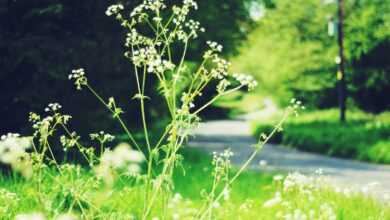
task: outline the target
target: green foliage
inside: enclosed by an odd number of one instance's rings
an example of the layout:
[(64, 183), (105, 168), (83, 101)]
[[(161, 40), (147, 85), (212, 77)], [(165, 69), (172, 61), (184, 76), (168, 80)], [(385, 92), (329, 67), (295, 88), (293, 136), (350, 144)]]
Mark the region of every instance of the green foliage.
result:
[[(385, 163), (389, 164), (390, 142), (389, 138), (390, 134), (390, 118), (388, 112), (376, 116), (364, 113), (360, 111), (348, 111), (348, 122), (341, 124), (338, 120), (338, 111), (335, 109), (329, 110), (317, 111), (306, 113), (288, 121), (283, 127), (283, 131), (275, 136), (271, 141), (306, 151), (327, 154), (327, 155), (364, 160), (380, 163)], [(259, 134), (265, 131), (269, 131), (273, 126), (272, 119), (271, 121), (255, 123), (254, 130), (254, 134)]]
[[(315, 0), (299, 0), (295, 1), (279, 0), (274, 2), (275, 6), (265, 9), (265, 16), (258, 21), (258, 27), (250, 35), (247, 43), (240, 51), (240, 55), (233, 59), (233, 71), (253, 73), (260, 83), (259, 94), (271, 96), (281, 104), (286, 104), (293, 97), (300, 98), (307, 106), (322, 107), (336, 106), (337, 102), (335, 85), (337, 66), (334, 59), (338, 54), (336, 34), (328, 37), (328, 20), (337, 18), (336, 4), (322, 4), (323, 1)], [(346, 4), (345, 37), (345, 46), (347, 61), (347, 81), (349, 92), (354, 101), (363, 109), (371, 111), (382, 111), (389, 107), (389, 100), (383, 95), (389, 93), (390, 83), (390, 68), (386, 53), (389, 48), (389, 40), (390, 32), (389, 24), (390, 4), (389, 0), (382, 1), (348, 0)]]
[[(57, 101), (67, 106), (67, 111), (76, 116), (72, 126), (80, 129), (83, 134), (87, 133), (91, 129), (95, 129), (118, 128), (107, 114), (98, 107), (100, 103), (89, 99), (87, 94), (76, 95), (67, 80), (67, 75), (73, 67), (83, 66), (89, 72), (93, 72), (94, 76), (90, 80), (104, 96), (112, 95), (127, 111), (124, 117), (126, 121), (130, 121), (133, 128), (140, 121), (134, 121), (130, 116), (141, 114), (130, 99), (137, 89), (132, 85), (135, 80), (131, 67), (123, 56), (124, 49), (122, 45), (125, 39), (120, 33), (126, 32), (122, 28), (104, 14), (107, 7), (113, 1), (74, 0), (70, 1), (52, 0), (42, 0), (40, 1), (1, 1), (0, 6), (0, 104), (0, 127), (3, 132), (13, 132), (26, 130), (26, 124), (25, 118), (30, 110), (37, 111), (49, 101)], [(226, 54), (234, 53), (236, 47), (248, 31), (251, 23), (245, 4), (248, 0), (228, 0), (224, 2), (201, 0), (198, 5), (203, 9), (193, 14), (194, 18), (204, 24), (209, 31), (201, 36), (201, 40), (212, 40), (222, 42), (226, 45), (225, 50)], [(155, 99), (147, 101), (146, 108), (151, 114), (149, 120), (160, 119), (167, 115), (167, 111), (161, 111), (163, 105), (162, 100)], [(199, 52), (205, 48), (199, 44), (195, 43), (190, 45), (187, 58), (197, 62), (200, 58)], [(158, 86), (156, 80), (151, 79), (148, 83), (146, 94), (151, 97), (158, 94)], [(142, 1), (125, 0), (121, 2), (128, 8), (133, 8)], [(175, 4), (183, 1), (175, 0), (168, 3)], [(88, 111), (87, 115), (80, 116), (84, 111)]]
[(370, 161), (376, 162), (379, 163), (389, 163), (390, 159), (390, 149), (389, 151), (390, 145), (390, 141), (388, 140), (386, 141), (380, 141), (378, 142), (367, 150), (367, 152), (364, 156)]
[[(280, 213), (287, 214), (299, 210), (308, 215), (312, 209), (316, 214), (325, 212), (324, 205), (329, 203), (338, 219), (374, 219), (381, 220), (390, 215), (390, 208), (372, 199), (358, 194), (344, 195), (326, 188), (313, 191), (308, 197), (308, 192), (300, 193), (298, 189), (283, 193), (282, 198), (287, 206), (280, 204), (270, 207), (262, 206), (273, 197), (277, 191), (282, 191), (280, 182), (272, 180), (274, 175), (251, 171), (247, 171), (238, 179), (232, 187), (229, 201), (222, 202), (216, 210), (216, 218), (221, 219), (264, 219), (274, 219)], [(174, 180), (176, 186), (174, 200), (169, 201), (169, 219), (178, 214), (181, 218), (201, 206), (202, 198), (199, 192), (203, 189), (209, 189), (212, 184), (212, 178), (204, 178), (212, 174), (211, 158), (198, 151), (187, 150), (182, 153), (185, 159), (183, 165), (187, 172), (183, 173), (181, 167), (176, 168)], [(87, 212), (93, 212), (98, 207), (101, 211), (99, 218), (108, 219), (129, 219), (140, 216), (142, 212), (143, 188), (124, 176), (112, 190), (108, 190), (101, 186), (92, 189), (89, 185), (81, 185), (82, 189), (89, 189), (88, 194), (98, 206), (94, 207), (85, 207)], [(37, 202), (34, 183), (16, 177), (12, 179), (0, 177), (0, 203), (7, 204), (8, 212), (3, 213), (0, 207), (1, 219), (12, 219), (17, 213), (45, 212), (45, 205), (61, 203), (62, 200), (56, 197), (59, 189), (54, 182), (48, 182), (41, 187), (46, 188), (48, 197), (52, 199), (41, 202)], [(165, 200), (161, 196), (151, 216), (162, 216), (161, 202)], [(88, 179), (90, 175), (89, 171), (83, 170), (80, 179)], [(61, 181), (66, 184), (72, 182), (66, 178)], [(61, 205), (57, 211), (65, 211)], [(50, 213), (47, 217), (53, 217)], [(52, 171), (51, 175), (56, 174)]]

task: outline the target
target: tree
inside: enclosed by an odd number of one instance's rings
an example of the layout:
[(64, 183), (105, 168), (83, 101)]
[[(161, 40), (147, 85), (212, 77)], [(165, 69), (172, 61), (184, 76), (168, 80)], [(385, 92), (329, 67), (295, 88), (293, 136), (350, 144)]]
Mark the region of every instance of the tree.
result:
[[(298, 0), (294, 1), (280, 0), (273, 2), (274, 6), (267, 9), (263, 18), (259, 20), (256, 30), (251, 34), (245, 47), (241, 48), (241, 54), (233, 60), (234, 70), (252, 73), (257, 77), (261, 85), (259, 89), (264, 91), (265, 95), (272, 95), (280, 104), (285, 104), (293, 97), (297, 97), (303, 100), (307, 105), (315, 107), (328, 107), (337, 106), (336, 90), (335, 90), (337, 66), (334, 59), (338, 54), (336, 38), (328, 36), (327, 27), (329, 20), (337, 15), (337, 4), (322, 5), (320, 0)], [(384, 61), (384, 52), (387, 47), (390, 31), (389, 27), (390, 1), (347, 0), (345, 4), (345, 33), (346, 79), (352, 100), (365, 110), (380, 111), (389, 107), (389, 101), (380, 97), (388, 91), (389, 83), (389, 64)], [(367, 96), (375, 97), (367, 100)]]
[[(100, 129), (112, 125), (112, 121), (96, 101), (89, 98), (89, 94), (77, 95), (67, 77), (73, 68), (83, 67), (91, 74), (90, 79), (106, 98), (112, 95), (130, 110), (127, 115), (138, 114), (136, 108), (131, 108), (132, 104), (131, 98), (135, 93), (135, 89), (132, 68), (126, 59), (122, 56), (124, 49), (123, 29), (104, 15), (109, 1), (77, 0), (66, 1), (58, 0), (25, 0), (17, 1), (9, 0), (0, 2), (0, 86), (1, 94), (0, 119), (2, 132), (19, 131), (26, 126), (29, 111), (39, 111), (49, 102), (59, 102), (64, 106), (64, 110), (75, 116), (75, 128), (80, 128), (86, 132), (86, 127)], [(209, 35), (201, 36), (200, 40), (211, 39), (218, 41), (226, 45), (226, 54), (234, 53), (236, 46), (244, 37), (249, 28), (243, 29), (251, 23), (245, 4), (248, 0), (227, 0), (222, 3), (216, 0), (210, 1), (203, 0), (199, 2), (200, 9), (196, 16), (209, 31)], [(147, 103), (148, 112), (151, 120), (164, 117), (167, 113), (159, 111), (162, 102), (158, 100), (152, 100)], [(204, 46), (201, 44), (191, 45), (188, 59), (195, 62), (199, 59), (194, 54)], [(151, 96), (158, 92), (158, 86), (153, 80), (147, 88), (154, 88), (146, 93)], [(126, 0), (121, 2), (130, 10), (141, 1)], [(80, 112), (89, 112), (88, 116), (81, 117)], [(180, 4), (181, 0), (168, 2)]]

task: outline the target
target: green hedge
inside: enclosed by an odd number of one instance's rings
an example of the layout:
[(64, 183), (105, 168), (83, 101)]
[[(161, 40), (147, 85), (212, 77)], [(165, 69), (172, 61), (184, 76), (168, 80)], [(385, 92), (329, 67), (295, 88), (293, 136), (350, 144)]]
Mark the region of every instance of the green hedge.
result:
[[(277, 134), (272, 138), (271, 142), (285, 145), (306, 151), (346, 158), (350, 158), (380, 163), (385, 163), (390, 164), (390, 112), (386, 112), (376, 116), (358, 111), (347, 112), (348, 120), (345, 124), (338, 123), (338, 111), (334, 109), (330, 110), (325, 110), (305, 113), (299, 117), (291, 119), (284, 124), (283, 128), (283, 132)], [(256, 136), (263, 132), (268, 133), (274, 128), (275, 120), (266, 120), (268, 121), (255, 122), (253, 132)]]

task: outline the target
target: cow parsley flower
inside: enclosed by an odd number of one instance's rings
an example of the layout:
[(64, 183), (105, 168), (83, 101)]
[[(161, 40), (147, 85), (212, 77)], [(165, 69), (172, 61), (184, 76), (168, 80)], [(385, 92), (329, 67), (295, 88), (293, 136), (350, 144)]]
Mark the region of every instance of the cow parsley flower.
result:
[(268, 208), (273, 207), (281, 203), (282, 201), (281, 193), (280, 192), (276, 192), (274, 198), (271, 199), (266, 201), (263, 205), (263, 207), (264, 207)]
[(45, 112), (55, 112), (61, 109), (62, 107), (60, 104), (56, 103), (50, 103), (49, 102), (48, 107), (45, 108)]
[(46, 219), (44, 215), (40, 213), (31, 213), (27, 214), (20, 214), (16, 215), (15, 220), (44, 220)]
[(83, 85), (84, 86), (87, 85), (87, 79), (85, 75), (85, 72), (83, 68), (79, 68), (79, 69), (72, 70), (72, 74), (68, 74), (70, 75), (68, 76), (69, 80), (73, 80), (72, 79), (75, 81), (76, 88), (79, 90), (81, 90)]
[(132, 148), (126, 143), (121, 143), (113, 150), (106, 150), (103, 154), (100, 159), (100, 163), (95, 169), (96, 175), (105, 182), (110, 185), (113, 183), (115, 174), (114, 175), (114, 171), (121, 171), (125, 174), (130, 175), (137, 175), (141, 170), (140, 164), (146, 160), (142, 152), (130, 149)]
[(121, 4), (114, 4), (116, 5), (112, 5), (108, 7), (105, 13), (108, 16), (117, 15), (120, 11), (124, 10), (124, 6)]
[(94, 133), (90, 134), (91, 141), (92, 140), (96, 140), (100, 142), (101, 144), (105, 144), (104, 143), (113, 141), (116, 138), (112, 135), (104, 132), (105, 131), (101, 131), (98, 133)]
[(30, 148), (32, 144), (32, 140), (31, 137), (22, 137), (21, 138), (19, 134), (9, 133), (6, 135), (2, 135), (0, 142), (0, 162), (10, 165), (12, 168), (14, 170), (21, 173), (25, 178), (30, 178), (32, 174), (32, 163), (29, 154), (25, 151)]
[(196, 10), (198, 9), (198, 5), (196, 1), (192, 0), (183, 0), (183, 4), (184, 6), (189, 8), (191, 7), (195, 9)]
[(56, 217), (55, 220), (78, 220), (78, 217), (76, 215), (69, 213), (65, 214), (62, 214)]
[(212, 50), (216, 52), (222, 52), (223, 46), (216, 42), (212, 41), (208, 41), (206, 42), (207, 44), (211, 49)]
[(252, 90), (253, 89), (258, 85), (257, 81), (253, 78), (253, 76), (245, 74), (233, 74), (233, 78), (235, 78), (240, 84), (248, 87), (248, 90)]

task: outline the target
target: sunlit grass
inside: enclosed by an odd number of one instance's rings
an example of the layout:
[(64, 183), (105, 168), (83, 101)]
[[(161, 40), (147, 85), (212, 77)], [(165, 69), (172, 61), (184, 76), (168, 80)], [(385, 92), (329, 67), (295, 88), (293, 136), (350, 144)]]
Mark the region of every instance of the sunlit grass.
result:
[[(233, 185), (228, 199), (215, 205), (214, 213), (216, 219), (289, 219), (289, 215), (302, 217), (297, 219), (311, 219), (310, 214), (317, 217), (313, 219), (320, 219), (318, 215), (323, 215), (323, 219), (332, 219), (332, 216), (324, 216), (326, 211), (340, 219), (366, 219), (385, 220), (390, 218), (390, 207), (375, 200), (358, 194), (352, 194), (338, 193), (327, 187), (320, 190), (313, 189), (302, 192), (296, 188), (287, 191), (283, 189), (282, 182), (273, 180), (274, 173), (265, 173), (254, 171), (247, 171), (241, 175)], [(163, 219), (162, 203), (168, 203), (167, 219), (189, 219), (203, 203), (202, 190), (209, 190), (212, 184), (212, 173), (211, 158), (199, 152), (186, 150), (183, 154), (186, 159), (182, 167), (178, 167), (174, 176), (174, 198), (166, 200), (160, 196), (151, 216)], [(105, 188), (102, 184), (96, 188), (92, 186), (82, 186), (89, 190), (88, 194), (95, 207), (91, 207), (87, 204), (81, 204), (79, 208), (84, 210), (84, 214), (100, 219), (137, 219), (142, 215), (143, 205), (143, 186), (136, 183), (132, 178), (120, 178), (113, 188)], [(10, 204), (10, 210), (6, 213), (1, 213), (0, 219), (12, 219), (16, 214), (36, 212), (45, 213), (49, 218), (56, 213), (47, 212), (48, 206), (60, 213), (66, 212), (66, 206), (60, 206), (64, 198), (59, 196), (54, 183), (49, 181), (43, 186), (47, 196), (45, 201), (39, 201), (35, 190), (36, 186), (31, 182), (18, 177), (1, 177), (0, 187), (16, 194), (19, 199), (15, 204), (0, 198), (0, 202)], [(281, 192), (281, 201), (269, 206), (263, 204), (274, 198), (276, 192)], [(90, 175), (85, 169), (82, 176), (84, 184)], [(95, 211), (95, 209), (99, 209), (99, 214)], [(55, 205), (61, 208), (56, 209)]]
[[(390, 144), (389, 140), (390, 130), (390, 117), (388, 111), (378, 115), (374, 115), (356, 110), (347, 111), (347, 123), (339, 123), (338, 112), (337, 108), (328, 110), (320, 110), (304, 113), (295, 118), (291, 118), (285, 123), (283, 131), (274, 136), (271, 141), (303, 150), (312, 152), (321, 153), (334, 156), (357, 159), (380, 163), (390, 163)], [(275, 119), (271, 118), (267, 120), (259, 120), (253, 123), (253, 131), (256, 135), (270, 130), (274, 127)]]

